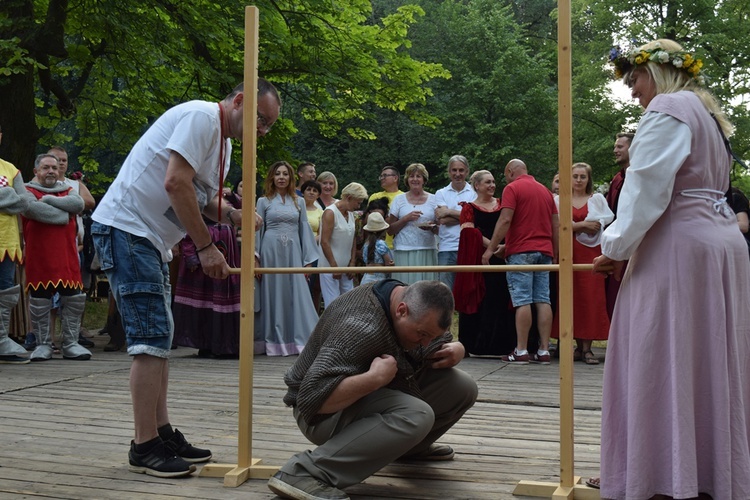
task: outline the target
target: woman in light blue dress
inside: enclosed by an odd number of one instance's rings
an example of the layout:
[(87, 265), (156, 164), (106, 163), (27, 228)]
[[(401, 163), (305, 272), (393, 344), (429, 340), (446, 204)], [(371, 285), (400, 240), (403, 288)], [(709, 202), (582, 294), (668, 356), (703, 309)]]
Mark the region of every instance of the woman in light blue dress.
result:
[[(256, 210), (263, 220), (256, 239), (256, 253), (260, 256), (259, 267), (295, 267), (310, 266), (318, 257), (315, 239), (307, 220), (307, 213), (304, 201), (296, 196), (293, 169), (288, 163), (281, 161), (271, 166), (264, 185), (264, 196), (258, 200)], [(256, 290), (259, 300), (260, 310), (256, 313), (255, 330), (255, 353), (265, 353), (270, 356), (283, 356), (300, 354), (318, 320), (304, 274), (268, 274), (262, 276)]]

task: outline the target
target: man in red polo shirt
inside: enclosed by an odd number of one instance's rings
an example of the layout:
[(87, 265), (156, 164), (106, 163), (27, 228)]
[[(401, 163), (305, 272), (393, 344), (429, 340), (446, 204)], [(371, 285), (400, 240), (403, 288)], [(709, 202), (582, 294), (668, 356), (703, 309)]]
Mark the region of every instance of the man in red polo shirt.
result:
[[(508, 265), (541, 265), (555, 263), (558, 253), (558, 213), (551, 192), (529, 175), (525, 163), (515, 158), (507, 164), (504, 172), (508, 184), (503, 191), (501, 205), (501, 214), (495, 227), (492, 238), (482, 258), (483, 264), (487, 265), (492, 254), (504, 255)], [(549, 295), (549, 271), (526, 272), (507, 272), (507, 281), (515, 313), (517, 345), (513, 352), (501, 359), (512, 364), (527, 364), (531, 362), (542, 364), (550, 364), (549, 343), (553, 316)], [(531, 304), (534, 304), (537, 314), (537, 325), (540, 337), (540, 346), (536, 354), (530, 356), (527, 347), (529, 333), (532, 323)], [(506, 244), (499, 245), (504, 239)]]

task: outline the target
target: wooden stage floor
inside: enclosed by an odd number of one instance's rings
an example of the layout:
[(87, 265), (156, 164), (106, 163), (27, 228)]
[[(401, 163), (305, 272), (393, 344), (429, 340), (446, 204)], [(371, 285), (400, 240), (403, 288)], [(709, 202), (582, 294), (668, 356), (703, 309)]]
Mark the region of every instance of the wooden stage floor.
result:
[[(109, 337), (96, 337), (91, 361), (77, 362), (60, 359), (23, 365), (0, 365), (0, 498), (119, 499), (275, 499), (263, 480), (250, 480), (236, 488), (225, 488), (221, 478), (160, 479), (127, 471), (127, 453), (133, 430), (128, 383), (130, 360), (125, 352), (106, 353), (101, 350)], [(442, 440), (456, 449), (455, 461), (423, 465), (391, 464), (362, 484), (347, 489), (353, 499), (513, 499), (512, 491), (519, 480), (558, 482), (559, 456), (558, 364), (511, 366), (494, 359), (469, 358), (459, 365), (479, 382), (479, 401)], [(183, 431), (193, 444), (212, 449), (216, 463), (236, 463), (237, 443), (238, 361), (198, 359), (194, 349), (180, 348), (172, 352), (170, 383), (170, 414), (173, 425)], [(268, 465), (280, 465), (293, 453), (311, 446), (297, 428), (290, 410), (283, 405), (283, 373), (295, 358), (255, 357), (253, 455)], [(598, 474), (601, 403), (601, 383), (604, 365), (590, 366), (575, 362), (575, 474), (584, 477)]]

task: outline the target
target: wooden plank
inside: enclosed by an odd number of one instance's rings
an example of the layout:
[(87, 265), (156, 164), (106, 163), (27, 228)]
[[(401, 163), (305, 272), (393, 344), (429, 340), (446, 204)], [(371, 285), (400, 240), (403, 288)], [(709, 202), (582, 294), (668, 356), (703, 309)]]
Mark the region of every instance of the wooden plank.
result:
[[(128, 384), (130, 358), (124, 353), (103, 353), (102, 339), (95, 337), (100, 343), (89, 363), (58, 360), (26, 365), (0, 365), (0, 490), (2, 499), (41, 498), (175, 499), (180, 498), (233, 499), (238, 498), (275, 499), (262, 478), (247, 480), (235, 488), (224, 488), (222, 477), (200, 477), (166, 480), (127, 471), (127, 451), (132, 435), (132, 414)], [(524, 498), (512, 494), (520, 480), (559, 484), (559, 381), (556, 361), (549, 366), (508, 366), (494, 359), (468, 358), (459, 365), (478, 381), (480, 400), (441, 440), (456, 449), (455, 461), (430, 464), (392, 463), (363, 483), (346, 490), (356, 499), (500, 499)], [(196, 350), (181, 348), (175, 351), (170, 365), (170, 414), (174, 423), (196, 445), (212, 449), (212, 466), (235, 463), (238, 443), (238, 360), (209, 360), (195, 357)], [(276, 468), (296, 452), (313, 447), (298, 430), (290, 409), (281, 402), (285, 391), (283, 374), (296, 358), (254, 357), (253, 453), (264, 467)], [(576, 476), (586, 477), (598, 475), (602, 367), (576, 364), (575, 435)]]

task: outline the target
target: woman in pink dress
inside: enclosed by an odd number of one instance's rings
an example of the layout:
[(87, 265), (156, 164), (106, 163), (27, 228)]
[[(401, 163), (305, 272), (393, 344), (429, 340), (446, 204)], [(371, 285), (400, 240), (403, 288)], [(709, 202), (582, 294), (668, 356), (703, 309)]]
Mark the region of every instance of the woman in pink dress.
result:
[(729, 188), (731, 157), (723, 136), (731, 135), (732, 127), (715, 99), (701, 86), (700, 61), (671, 40), (655, 40), (625, 55), (614, 48), (611, 61), (645, 111), (630, 149), (631, 162), (620, 196), (617, 218), (604, 232), (601, 243), (602, 255), (594, 260), (595, 271), (619, 274), (622, 261), (629, 259), (613, 314), (603, 385), (601, 463), (601, 498), (644, 500), (661, 494), (675, 499), (702, 498), (746, 500), (750, 498), (750, 313), (750, 268), (746, 246), (724, 194)]

